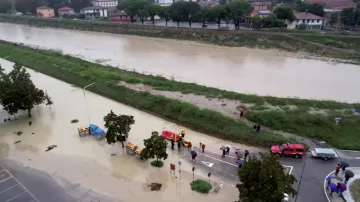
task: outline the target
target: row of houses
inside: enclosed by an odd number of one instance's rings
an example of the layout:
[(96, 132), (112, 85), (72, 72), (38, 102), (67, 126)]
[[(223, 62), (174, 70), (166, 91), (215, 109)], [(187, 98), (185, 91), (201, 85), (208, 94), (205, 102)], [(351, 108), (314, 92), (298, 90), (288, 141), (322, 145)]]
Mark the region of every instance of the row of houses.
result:
[[(109, 16), (108, 9), (108, 8), (96, 6), (92, 7), (87, 7), (80, 10), (80, 13), (85, 15), (86, 18), (106, 18)], [(55, 17), (55, 10), (52, 8), (45, 6), (41, 6), (36, 9), (37, 11), (37, 15), (40, 17), (48, 18)], [(63, 8), (59, 8), (58, 11), (59, 17), (63, 17), (64, 15), (68, 15), (75, 14), (74, 10), (72, 8), (68, 7), (61, 7)]]

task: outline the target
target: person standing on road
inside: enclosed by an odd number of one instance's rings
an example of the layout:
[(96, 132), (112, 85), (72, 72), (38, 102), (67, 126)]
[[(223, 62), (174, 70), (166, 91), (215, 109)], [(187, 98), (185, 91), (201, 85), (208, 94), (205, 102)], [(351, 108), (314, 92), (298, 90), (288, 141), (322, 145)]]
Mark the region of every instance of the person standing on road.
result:
[(335, 176), (337, 176), (341, 168), (341, 166), (342, 165), (338, 164), (336, 166), (335, 172)]
[(192, 150), (192, 144), (189, 140), (188, 145), (188, 149), (189, 151)]
[(256, 132), (259, 132), (261, 128), (259, 123), (256, 128)]
[(202, 144), (202, 153), (204, 153), (204, 150), (206, 145), (204, 144)]
[(171, 142), (171, 149), (174, 150), (175, 141), (172, 139)]
[(245, 163), (247, 160), (248, 155), (249, 157), (249, 151), (247, 150), (245, 150), (244, 157)]

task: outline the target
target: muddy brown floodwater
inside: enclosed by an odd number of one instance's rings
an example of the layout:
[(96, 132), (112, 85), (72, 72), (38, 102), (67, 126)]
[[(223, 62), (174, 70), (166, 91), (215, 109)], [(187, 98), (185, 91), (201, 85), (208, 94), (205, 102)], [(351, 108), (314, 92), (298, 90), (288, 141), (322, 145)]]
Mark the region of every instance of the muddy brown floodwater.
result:
[[(31, 127), (26, 112), (18, 113), (12, 122), (0, 122), (0, 158), (7, 158), (16, 160), (27, 166), (44, 171), (57, 178), (63, 178), (75, 183), (79, 183), (86, 188), (114, 197), (123, 201), (137, 201), (146, 199), (146, 201), (158, 201), (159, 197), (164, 201), (180, 201), (184, 200), (197, 201), (234, 201), (239, 194), (232, 185), (226, 185), (220, 193), (210, 197), (194, 193), (189, 188), (189, 183), (192, 179), (191, 172), (192, 165), (185, 159), (180, 159), (176, 152), (170, 152), (163, 168), (157, 169), (150, 166), (148, 162), (141, 162), (132, 156), (125, 154), (120, 145), (109, 145), (102, 141), (98, 141), (93, 137), (86, 137), (80, 138), (77, 133), (77, 128), (89, 124), (86, 111), (85, 102), (82, 91), (75, 87), (63, 82), (33, 71), (29, 70), (33, 81), (37, 87), (44, 90), (52, 97), (54, 104), (51, 108), (47, 106), (42, 105), (32, 110)], [(103, 128), (103, 118), (111, 109), (116, 113), (133, 115), (136, 120), (130, 132), (129, 141), (143, 146), (143, 139), (149, 137), (152, 131), (160, 131), (164, 128), (174, 131), (179, 131), (184, 128), (188, 139), (195, 143), (202, 142), (206, 143), (209, 150), (218, 150), (223, 144), (229, 144), (256, 152), (258, 149), (228, 142), (199, 133), (156, 117), (89, 92), (86, 92), (87, 103), (91, 123), (96, 124)], [(182, 160), (183, 178), (180, 180), (170, 176), (168, 168), (170, 163), (175, 163)], [(163, 184), (160, 192), (154, 193), (148, 191), (147, 183), (158, 182)], [(0, 59), (0, 65), (8, 72), (12, 67), (13, 63)], [(200, 177), (206, 176), (205, 170), (198, 168), (196, 174)], [(7, 112), (0, 110), (0, 121), (8, 117)], [(56, 145), (58, 146), (49, 152), (44, 152), (49, 145)], [(79, 123), (69, 123), (74, 119), (78, 119)], [(217, 176), (213, 176), (213, 180), (222, 180)], [(118, 187), (127, 187), (122, 190)], [(21, 131), (21, 135), (16, 134)], [(173, 200), (174, 196), (178, 198)]]
[(356, 93), (360, 84), (358, 77), (360, 70), (359, 66), (347, 64), (337, 64), (323, 61), (297, 58), (299, 55), (271, 50), (264, 50), (244, 48), (233, 48), (199, 44), (191, 42), (129, 36), (46, 28), (38, 28), (20, 25), (0, 23), (0, 39), (13, 42), (37, 46), (47, 49), (57, 49), (66, 54), (70, 54), (91, 61), (116, 66), (120, 68), (133, 70), (144, 73), (160, 75), (177, 80), (188, 82), (195, 82), (199, 84), (244, 93), (285, 97), (293, 97), (325, 99), (354, 102), (360, 101), (360, 97)]

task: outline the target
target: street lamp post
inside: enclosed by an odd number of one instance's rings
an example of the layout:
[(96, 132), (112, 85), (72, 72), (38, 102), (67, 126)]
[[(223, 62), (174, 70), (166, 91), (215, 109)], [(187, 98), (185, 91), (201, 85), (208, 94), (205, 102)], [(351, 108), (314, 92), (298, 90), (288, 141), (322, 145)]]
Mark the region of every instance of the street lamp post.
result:
[(95, 82), (94, 82), (90, 84), (89, 84), (82, 89), (83, 90), (83, 94), (85, 102), (86, 111), (88, 119), (89, 124), (90, 126), (90, 116), (89, 115), (87, 103), (85, 91), (86, 89), (87, 88), (95, 84)]

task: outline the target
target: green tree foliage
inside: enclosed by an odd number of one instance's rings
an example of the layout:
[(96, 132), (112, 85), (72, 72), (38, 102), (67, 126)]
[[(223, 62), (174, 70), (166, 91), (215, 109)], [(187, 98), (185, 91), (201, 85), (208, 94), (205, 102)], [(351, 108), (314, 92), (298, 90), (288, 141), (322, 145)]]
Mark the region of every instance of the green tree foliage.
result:
[(134, 118), (133, 116), (121, 115), (116, 115), (112, 110), (104, 117), (105, 125), (104, 125), (107, 129), (106, 136), (107, 144), (116, 143), (117, 141), (121, 142), (123, 149), (124, 147), (124, 143), (122, 142), (126, 141), (126, 138), (131, 129), (131, 124), (132, 126), (135, 122)]
[(232, 19), (235, 26), (235, 29), (239, 29), (240, 27), (240, 23), (243, 19), (244, 21), (244, 17), (249, 16), (253, 9), (249, 3), (245, 1), (232, 1), (231, 3), (227, 4), (225, 8), (226, 8), (228, 17), (229, 17)]
[[(149, 16), (145, 8), (150, 4), (149, 1), (143, 0), (121, 0), (117, 6), (118, 10), (122, 10), (126, 12), (131, 19), (131, 22), (133, 22), (135, 17), (138, 15), (141, 15), (137, 17), (141, 18), (139, 19), (143, 18), (142, 23), (146, 15)], [(145, 13), (146, 11), (146, 14)]]
[(278, 19), (276, 15), (271, 15), (269, 16), (268, 16), (264, 18), (262, 18), (263, 27), (269, 28), (274, 27), (284, 27), (285, 25), (284, 21), (279, 19)]
[(148, 159), (153, 159), (155, 158), (157, 162), (161, 159), (166, 160), (168, 156), (167, 152), (166, 154), (167, 144), (168, 144), (166, 140), (155, 131), (153, 131), (151, 137), (149, 138), (144, 140), (144, 144), (145, 148), (142, 150), (141, 154), (141, 158)]
[(161, 9), (162, 7), (158, 5), (153, 4), (149, 4), (149, 5), (145, 7), (145, 9), (147, 12), (149, 16), (151, 21), (152, 21), (153, 25), (154, 25), (155, 16), (158, 15), (160, 15)]
[(170, 7), (171, 19), (177, 22), (179, 28), (179, 22), (182, 21), (188, 21), (190, 28), (191, 26), (191, 24), (194, 18), (198, 17), (200, 14), (200, 6), (198, 3), (194, 2), (190, 2), (180, 1), (173, 3)]
[(291, 7), (285, 6), (280, 6), (276, 8), (273, 12), (277, 17), (278, 19), (283, 20), (287, 20), (291, 21), (291, 22), (295, 20), (295, 16), (294, 15)]
[(90, 0), (72, 0), (67, 2), (70, 2), (69, 6), (74, 9), (75, 12), (80, 12), (81, 9), (87, 7), (91, 6), (92, 5), (92, 1)]
[(324, 9), (323, 5), (317, 3), (315, 4), (308, 4), (300, 0), (298, 0), (296, 3), (296, 10), (300, 12), (308, 12), (313, 14), (319, 16), (323, 17), (325, 13), (324, 14)]
[(239, 202), (278, 202), (283, 201), (284, 193), (292, 194), (293, 196), (297, 194), (295, 189), (292, 186), (296, 180), (294, 176), (290, 174), (285, 174), (283, 166), (278, 162), (277, 157), (270, 154), (264, 153), (260, 153), (261, 159), (251, 157), (239, 171), (239, 177), (242, 182), (236, 185), (239, 191)]
[(200, 11), (200, 16), (199, 14), (200, 19), (203, 23), (204, 26), (205, 24), (209, 19), (210, 21), (212, 17), (211, 8), (209, 7), (202, 7)]
[(262, 28), (263, 22), (262, 18), (259, 16), (255, 16), (251, 18), (252, 24), (254, 29), (258, 29)]
[(149, 14), (147, 10), (145, 9), (140, 9), (138, 10), (137, 11), (137, 15), (139, 18), (142, 24), (143, 24), (147, 17), (149, 17)]
[(11, 0), (0, 0), (0, 13), (5, 13), (9, 12), (12, 8), (12, 5)]
[(210, 10), (210, 14), (211, 18), (213, 18), (218, 25), (218, 28), (220, 28), (220, 26), (221, 20), (225, 19), (225, 18), (227, 14), (227, 10), (226, 12), (225, 6), (221, 5), (217, 5), (219, 6), (212, 7)]
[(168, 22), (171, 18), (170, 8), (168, 7), (160, 7), (159, 10), (159, 17), (163, 18), (164, 20), (165, 18), (166, 23), (166, 27)]
[(43, 0), (16, 0), (15, 3), (15, 7), (17, 11), (24, 13), (29, 13), (36, 14), (36, 8), (42, 6), (46, 5), (46, 2)]
[(346, 8), (342, 10), (340, 16), (341, 22), (346, 26), (354, 26), (359, 23), (360, 16), (360, 12), (355, 10), (353, 9), (355, 8)]
[(332, 13), (330, 17), (329, 24), (332, 26), (336, 25), (336, 23), (337, 25), (339, 20), (340, 14), (338, 13)]
[(31, 110), (36, 106), (43, 103), (46, 99), (43, 90), (37, 89), (33, 83), (30, 78), (30, 74), (26, 72), (25, 68), (18, 64), (15, 64), (12, 71), (7, 74), (1, 70), (0, 77), (0, 102), (4, 109), (11, 115), (16, 113), (20, 110), (27, 110), (29, 118), (31, 115)]

